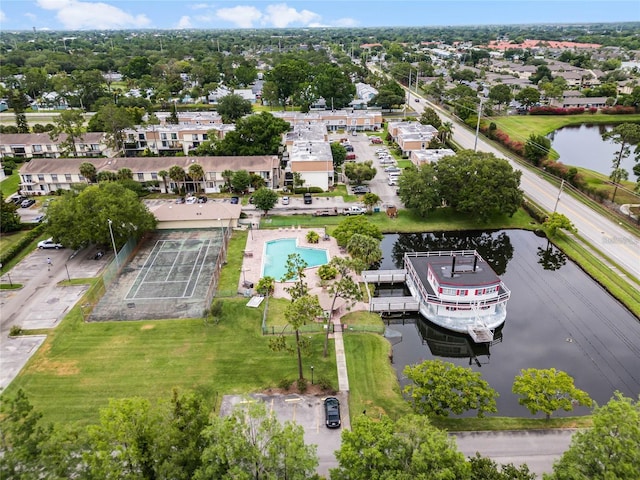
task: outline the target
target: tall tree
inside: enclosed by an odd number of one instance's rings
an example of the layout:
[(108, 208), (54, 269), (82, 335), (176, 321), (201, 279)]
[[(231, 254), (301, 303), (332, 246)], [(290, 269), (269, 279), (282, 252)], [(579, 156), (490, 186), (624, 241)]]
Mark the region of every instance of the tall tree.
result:
[(237, 94), (229, 94), (221, 98), (218, 102), (216, 109), (217, 112), (221, 115), (223, 123), (235, 123), (235, 121), (252, 112), (252, 105), (250, 101)]
[(293, 330), (295, 337), (295, 346), (291, 347), (287, 344), (285, 336), (281, 335), (272, 338), (269, 343), (270, 348), (275, 351), (286, 351), (296, 354), (298, 370), (298, 378), (300, 381), (304, 380), (302, 357), (303, 353), (307, 353), (310, 348), (310, 343), (309, 339), (300, 335), (300, 330), (302, 326), (313, 323), (315, 319), (321, 316), (323, 311), (319, 303), (317, 295), (313, 296), (306, 294), (294, 299), (291, 303), (287, 304), (284, 314), (287, 325)]
[(341, 109), (347, 106), (354, 98), (356, 92), (356, 88), (349, 77), (340, 66), (331, 64), (317, 66), (313, 81), (316, 93), (325, 99), (328, 106), (337, 109)]
[(168, 193), (167, 180), (167, 179), (169, 176), (169, 175), (168, 171), (164, 170), (160, 170), (158, 173), (162, 180), (164, 185), (164, 193)]
[(533, 87), (526, 87), (521, 90), (515, 95), (515, 99), (527, 109), (528, 109), (540, 102), (540, 94), (539, 90)]
[(437, 129), (441, 126), (442, 122), (438, 114), (433, 108), (428, 107), (424, 109), (422, 114), (419, 120), (420, 123), (424, 125), (430, 125)]
[(266, 78), (265, 87), (272, 90), (279, 104), (285, 109), (288, 101), (300, 91), (302, 85), (308, 78), (310, 67), (309, 63), (303, 60), (288, 59), (274, 66), (272, 70), (267, 73)]
[(338, 245), (346, 247), (349, 241), (354, 234), (359, 234), (368, 236), (380, 241), (383, 237), (379, 227), (369, 221), (365, 216), (359, 215), (355, 216), (350, 216), (341, 221), (340, 223), (333, 232), (333, 236), (336, 238)]
[(193, 478), (197, 480), (220, 479), (276, 479), (303, 480), (313, 478), (318, 462), (315, 446), (309, 446), (304, 443), (304, 432), (301, 426), (293, 422), (287, 422), (283, 425), (278, 422), (273, 413), (268, 413), (263, 403), (248, 402), (247, 406), (237, 406), (229, 416), (213, 418), (210, 428), (205, 429), (204, 436), (206, 444), (202, 457), (202, 465)]
[(368, 235), (356, 233), (351, 236), (346, 245), (346, 250), (353, 259), (353, 266), (356, 272), (360, 273), (365, 269), (370, 268), (381, 261), (383, 256), (379, 240)]
[(267, 216), (269, 210), (271, 210), (277, 203), (279, 197), (277, 192), (265, 187), (261, 187), (253, 193), (255, 207), (263, 211), (265, 216)]
[(583, 479), (631, 479), (640, 478), (640, 401), (625, 397), (620, 392), (616, 392), (606, 405), (595, 408), (592, 415), (593, 427), (574, 433), (569, 448), (553, 466), (553, 474), (543, 477), (548, 480)]
[(291, 295), (292, 301), (308, 294), (308, 287), (305, 280), (306, 277), (305, 270), (308, 266), (307, 262), (302, 257), (300, 254), (289, 254), (286, 261), (285, 267), (286, 271), (282, 278), (279, 280), (285, 282), (294, 281), (293, 285), (284, 289)]
[(233, 175), (231, 181), (231, 185), (234, 191), (238, 193), (244, 193), (248, 188), (251, 184), (251, 176), (247, 170), (237, 170)]
[[(616, 153), (616, 157), (613, 160), (612, 182), (616, 183), (612, 197), (614, 203), (620, 177), (620, 167), (622, 160), (628, 157), (631, 153), (631, 146), (635, 144), (634, 154), (636, 165), (640, 160), (640, 124), (634, 123), (623, 123), (615, 127), (611, 130), (602, 134), (603, 140), (609, 140), (621, 147)], [(637, 184), (640, 188), (640, 176)]]
[(509, 86), (504, 84), (498, 84), (489, 89), (489, 98), (495, 102), (499, 107), (500, 112), (503, 105), (507, 105), (513, 98), (511, 90)]
[(88, 131), (105, 132), (106, 142), (107, 146), (113, 150), (116, 156), (122, 153), (124, 148), (124, 132), (127, 128), (131, 128), (135, 125), (133, 119), (127, 108), (118, 106), (111, 104), (107, 104), (99, 109), (92, 117), (89, 122)]
[(342, 165), (344, 164), (346, 157), (347, 152), (344, 146), (338, 142), (331, 142), (330, 146), (332, 154), (334, 170), (339, 170)]
[(475, 372), (470, 368), (466, 368), (438, 360), (433, 360), (414, 365), (407, 365), (402, 372), (412, 383), (404, 387), (404, 392), (409, 398), (415, 413), (431, 416), (448, 416), (450, 412), (456, 414), (461, 414), (470, 410), (477, 410), (477, 417), (483, 417), (485, 412), (497, 412), (496, 399), (498, 395), (481, 376), (480, 372)]
[[(332, 302), (330, 308), (328, 321), (331, 322), (336, 302), (339, 297), (347, 302), (347, 307), (358, 301), (362, 301), (363, 293), (358, 284), (353, 278), (351, 274), (353, 267), (350, 261), (341, 257), (333, 257), (330, 262), (329, 265), (337, 270), (338, 273), (334, 279), (330, 281), (328, 288), (328, 292), (332, 297)], [(329, 333), (331, 329), (327, 327), (325, 337), (323, 355), (326, 358), (328, 354)]]
[(551, 143), (550, 139), (542, 135), (531, 133), (525, 144), (523, 153), (525, 158), (538, 167), (543, 160), (547, 158), (551, 148)]
[(58, 141), (60, 137), (64, 135), (64, 139), (59, 143), (59, 147), (63, 156), (70, 156), (77, 157), (78, 155), (76, 144), (78, 141), (83, 142), (84, 122), (84, 118), (81, 112), (77, 110), (65, 110), (55, 117), (53, 121), (54, 128), (49, 133), (51, 140)]
[(84, 177), (87, 183), (92, 183), (96, 181), (97, 177), (97, 170), (94, 164), (89, 162), (82, 162), (79, 167), (80, 174)]
[(201, 190), (200, 186), (200, 182), (204, 181), (205, 173), (203, 167), (199, 164), (195, 163), (191, 163), (188, 168), (188, 173), (189, 177), (193, 180), (194, 184), (194, 191), (197, 192)]
[(9, 90), (8, 99), (8, 104), (9, 108), (13, 109), (17, 129), (18, 133), (29, 133), (29, 128), (25, 112), (29, 105), (28, 99), (25, 93), (22, 90), (14, 89)]
[(343, 430), (341, 448), (336, 453), (339, 467), (330, 471), (331, 480), (412, 479), (468, 479), (470, 474), (470, 467), (462, 454), (457, 449), (455, 442), (447, 433), (432, 426), (426, 417), (415, 415), (408, 415), (400, 419), (395, 423), (384, 415), (378, 420), (365, 415), (359, 415), (352, 420), (352, 430)]
[(111, 245), (109, 221), (110, 219), (114, 238), (117, 247), (124, 245), (130, 237), (138, 239), (146, 232), (155, 229), (157, 221), (154, 216), (138, 198), (135, 193), (117, 182), (105, 182), (86, 187), (79, 193), (69, 192), (48, 207), (47, 214), (47, 231), (52, 237), (68, 247), (73, 249), (92, 244)]
[(248, 116), (237, 120), (235, 130), (228, 132), (225, 136), (218, 144), (216, 150), (216, 155), (227, 156), (272, 155), (277, 154), (282, 140), (281, 136), (285, 132), (289, 130), (289, 123), (281, 119), (275, 117), (268, 112), (260, 112), (262, 113)]
[[(168, 172), (169, 178), (175, 182), (179, 192), (184, 189), (184, 184), (186, 177), (186, 173), (182, 167), (178, 165), (175, 165), (170, 168)], [(183, 183), (183, 187), (180, 187), (180, 183)]]
[(399, 180), (399, 195), (405, 207), (414, 210), (420, 217), (427, 217), (433, 210), (441, 205), (440, 185), (436, 176), (434, 165), (430, 164), (422, 164), (419, 169), (413, 168), (406, 169)]
[(540, 411), (544, 412), (548, 421), (553, 413), (560, 409), (572, 412), (574, 403), (585, 406), (591, 406), (592, 401), (587, 393), (575, 387), (573, 378), (566, 373), (553, 368), (547, 369), (531, 369), (522, 369), (520, 374), (515, 378), (512, 389), (513, 393), (520, 396), (519, 404), (524, 406), (534, 415)]
[(366, 181), (370, 181), (375, 177), (376, 171), (372, 161), (370, 160), (363, 162), (350, 162), (345, 164), (344, 171), (345, 176), (352, 182), (359, 185)]
[(20, 230), (21, 226), (21, 218), (17, 211), (18, 206), (11, 202), (5, 202), (3, 192), (0, 190), (0, 232), (5, 233)]

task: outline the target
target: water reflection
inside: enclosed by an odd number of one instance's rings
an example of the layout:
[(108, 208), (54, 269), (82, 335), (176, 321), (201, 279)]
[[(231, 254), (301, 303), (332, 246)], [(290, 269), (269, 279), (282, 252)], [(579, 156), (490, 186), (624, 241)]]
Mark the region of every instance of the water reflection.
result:
[(513, 256), (513, 247), (506, 232), (465, 232), (465, 236), (455, 232), (419, 233), (398, 235), (397, 239), (393, 245), (392, 256), (395, 268), (403, 268), (403, 255), (408, 252), (419, 252), (439, 250), (476, 250), (490, 265), (497, 275), (503, 275), (506, 271), (509, 262)]
[[(528, 416), (527, 410), (518, 404), (518, 398), (511, 391), (514, 378), (524, 368), (556, 368), (566, 372), (574, 378), (576, 386), (586, 391), (600, 404), (606, 403), (616, 389), (634, 398), (640, 394), (640, 321), (545, 239), (527, 231), (511, 231), (432, 234), (385, 235), (382, 246), (384, 256), (381, 269), (395, 268), (404, 251), (438, 249), (476, 248), (501, 273), (501, 277), (512, 293), (507, 309), (507, 319), (502, 329), (495, 334), (500, 343), (492, 345), (476, 345), (466, 342), (465, 336), (439, 329), (417, 315), (411, 319), (392, 319), (388, 328), (393, 349), (393, 364), (401, 384), (407, 381), (401, 376), (404, 366), (438, 358), (481, 372), (483, 377), (501, 396), (497, 399), (498, 415), (513, 416)], [(406, 295), (401, 286), (397, 285), (380, 292), (382, 296)], [(558, 416), (587, 414), (591, 410), (579, 406), (574, 412), (558, 412)]]
[(539, 257), (538, 264), (542, 265), (543, 269), (546, 270), (554, 271), (559, 269), (567, 263), (567, 257), (563, 252), (551, 244), (548, 240), (545, 248), (541, 247), (537, 247), (537, 256)]

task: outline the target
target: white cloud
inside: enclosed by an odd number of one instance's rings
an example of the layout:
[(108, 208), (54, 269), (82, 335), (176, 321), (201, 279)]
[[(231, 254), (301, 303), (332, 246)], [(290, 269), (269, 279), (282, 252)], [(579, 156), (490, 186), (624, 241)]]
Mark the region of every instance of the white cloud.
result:
[(187, 29), (192, 27), (191, 20), (192, 19), (188, 16), (182, 16), (178, 22), (176, 26), (176, 28), (181, 29)]
[(337, 27), (353, 27), (359, 25), (359, 22), (355, 19), (346, 17), (344, 18), (340, 18), (333, 22), (333, 25)]
[(0, 11), (0, 22), (2, 22), (6, 21), (6, 17), (5, 13), (1, 10)]
[(197, 3), (199, 4), (195, 4), (191, 5), (191, 9), (196, 10), (207, 9), (211, 6), (205, 3)]
[(100, 2), (93, 3), (75, 0), (37, 0), (37, 5), (43, 9), (56, 11), (56, 17), (62, 24), (65, 28), (73, 30), (88, 29), (115, 29), (131, 27), (138, 28), (146, 27), (151, 23), (149, 19), (146, 15), (132, 15), (112, 5)]
[(291, 24), (300, 24), (304, 26), (307, 26), (313, 23), (318, 23), (321, 19), (320, 15), (308, 10), (301, 10), (299, 11), (283, 3), (281, 4), (268, 5), (266, 8), (266, 13), (263, 20), (263, 23), (272, 25), (278, 28), (283, 28), (288, 26)]
[(217, 17), (232, 23), (241, 28), (249, 28), (253, 27), (254, 23), (258, 21), (262, 18), (262, 13), (256, 8), (252, 6), (237, 6), (232, 8), (226, 8), (218, 9), (216, 13)]

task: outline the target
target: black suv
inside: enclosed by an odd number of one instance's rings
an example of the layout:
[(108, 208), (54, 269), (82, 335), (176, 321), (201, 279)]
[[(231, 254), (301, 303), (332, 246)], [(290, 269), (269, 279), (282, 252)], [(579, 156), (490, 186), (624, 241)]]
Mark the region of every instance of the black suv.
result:
[(312, 204), (312, 195), (309, 193), (305, 193), (303, 197), (304, 199), (304, 204)]
[(324, 400), (325, 419), (325, 423), (328, 428), (338, 428), (341, 426), (340, 407), (340, 403), (338, 399), (334, 397), (329, 397)]

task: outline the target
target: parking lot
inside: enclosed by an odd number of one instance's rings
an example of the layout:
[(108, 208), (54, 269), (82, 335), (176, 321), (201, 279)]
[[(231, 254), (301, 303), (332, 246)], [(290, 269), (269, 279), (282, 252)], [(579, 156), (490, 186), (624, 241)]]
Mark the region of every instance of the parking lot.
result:
[(337, 429), (329, 429), (324, 424), (324, 413), (323, 402), (325, 397), (321, 396), (292, 394), (253, 394), (248, 396), (232, 395), (223, 397), (220, 412), (222, 416), (229, 415), (234, 408), (238, 408), (247, 403), (259, 401), (265, 403), (268, 412), (273, 412), (280, 422), (294, 421), (304, 428), (304, 440), (307, 445), (316, 445), (319, 461), (318, 474), (328, 477), (329, 469), (338, 467), (334, 453), (341, 446), (341, 435), (343, 427), (350, 430), (348, 403), (346, 394), (339, 393), (334, 396), (340, 400), (341, 408), (342, 427)]

